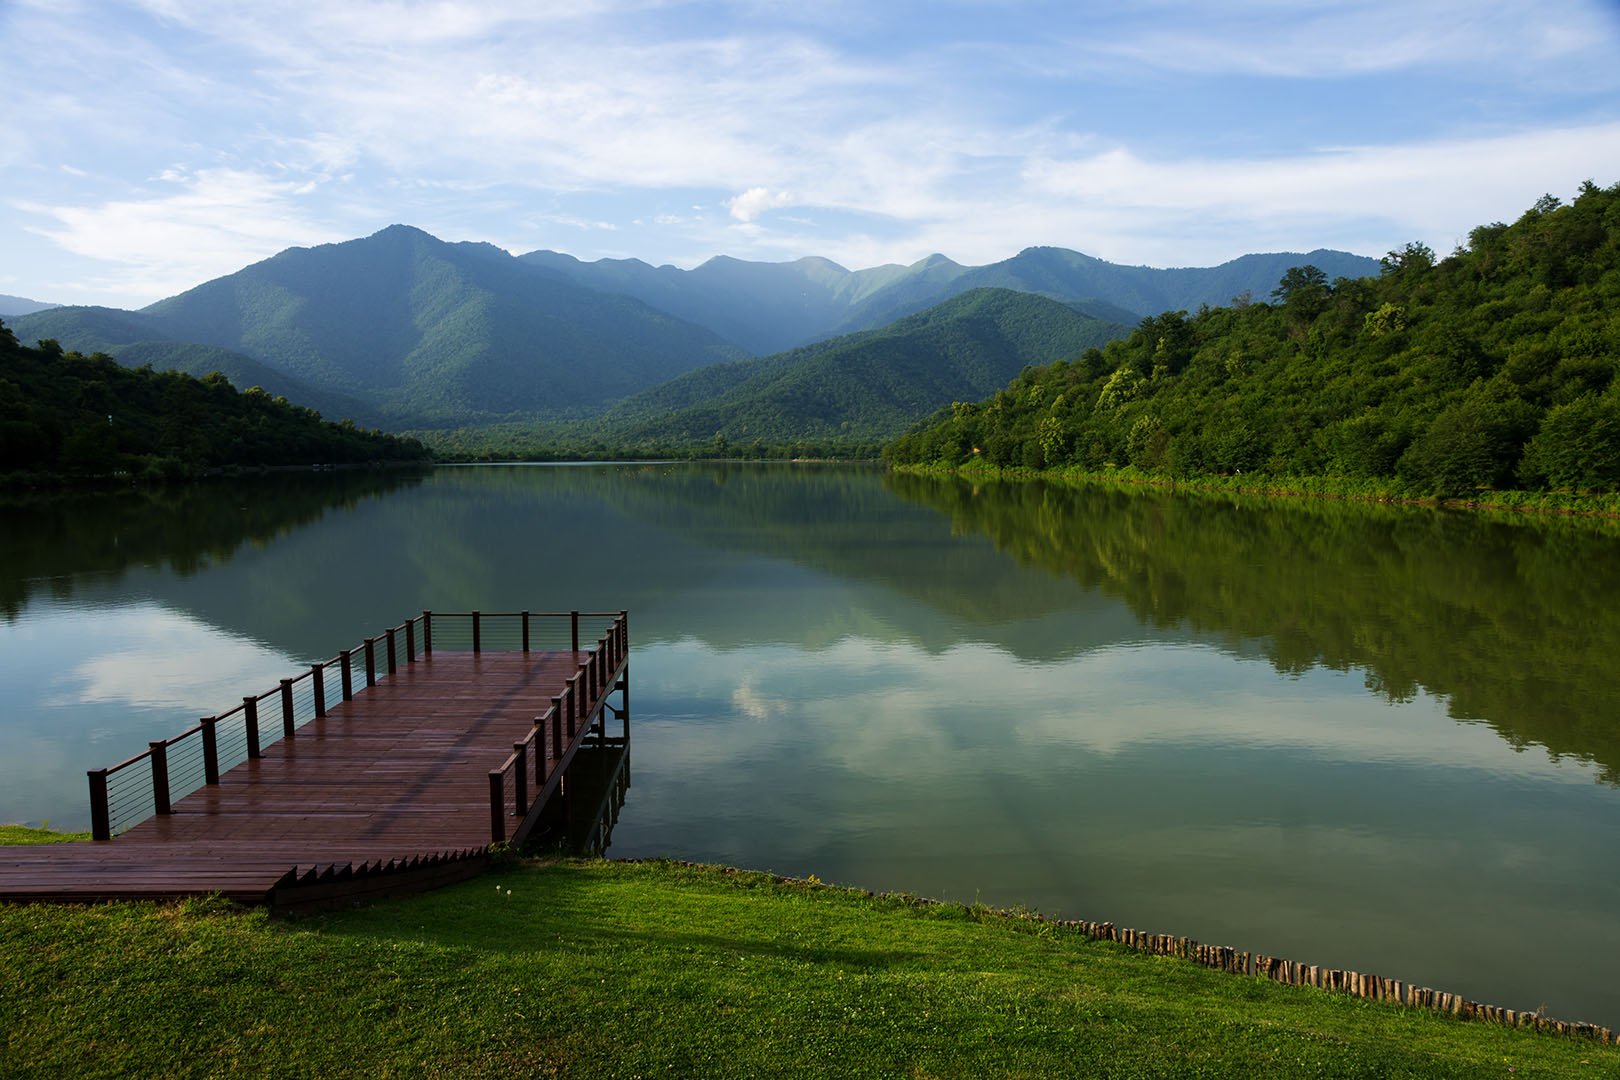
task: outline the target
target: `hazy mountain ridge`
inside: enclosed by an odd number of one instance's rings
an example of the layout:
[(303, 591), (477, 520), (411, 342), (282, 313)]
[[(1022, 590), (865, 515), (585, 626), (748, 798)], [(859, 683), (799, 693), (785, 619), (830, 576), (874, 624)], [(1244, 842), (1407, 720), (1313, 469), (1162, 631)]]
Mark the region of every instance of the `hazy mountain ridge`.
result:
[(632, 260), (583, 261), (553, 251), (534, 251), (518, 257), (523, 262), (553, 270), (592, 288), (623, 293), (710, 329), (759, 355), (779, 352), (818, 340), (878, 328), (976, 288), (995, 287), (1035, 293), (1064, 302), (1084, 302), (1095, 317), (1129, 324), (1164, 311), (1223, 305), (1246, 290), (1258, 299), (1267, 296), (1288, 268), (1315, 264), (1332, 278), (1377, 275), (1378, 260), (1331, 250), (1247, 255), (1213, 267), (1163, 269), (1115, 264), (1063, 248), (1033, 247), (998, 263), (969, 268), (936, 253), (908, 266), (890, 264), (852, 272), (826, 259), (808, 258), (786, 263), (758, 263), (720, 256), (689, 271)]
[(4, 294), (0, 294), (0, 318), (9, 318), (33, 313), (61, 306), (55, 303), (43, 302), (21, 297)]

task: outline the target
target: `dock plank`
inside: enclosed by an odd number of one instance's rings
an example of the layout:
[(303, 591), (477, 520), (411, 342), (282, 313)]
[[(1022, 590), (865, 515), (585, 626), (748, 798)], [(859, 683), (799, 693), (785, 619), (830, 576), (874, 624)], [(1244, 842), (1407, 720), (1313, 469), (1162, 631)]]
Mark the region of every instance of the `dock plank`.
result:
[[(0, 848), (0, 901), (160, 898), (212, 893), (256, 903), (383, 895), (412, 882), (440, 883), (478, 872), (490, 842), (489, 775), (529, 733), (589, 654), (570, 651), (436, 652), (419, 658), (368, 688), (358, 679), (351, 700), (328, 700), (327, 714), (264, 746), (260, 758), (242, 762), (172, 805), (172, 813), (153, 816), (109, 841)], [(549, 732), (543, 732), (541, 774), (548, 775), (556, 768)], [(528, 765), (530, 789), (536, 788), (532, 759)]]

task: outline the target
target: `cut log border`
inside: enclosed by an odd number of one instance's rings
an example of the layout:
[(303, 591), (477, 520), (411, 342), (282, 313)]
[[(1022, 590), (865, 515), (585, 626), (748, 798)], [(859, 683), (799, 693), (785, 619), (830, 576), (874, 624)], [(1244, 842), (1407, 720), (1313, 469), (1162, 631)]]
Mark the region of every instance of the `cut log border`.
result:
[[(1116, 943), (1145, 954), (1173, 957), (1228, 973), (1318, 989), (1448, 1014), (1456, 1017), (1608, 1044), (1620, 1044), (1620, 1036), (1610, 1028), (1591, 1023), (1556, 1020), (1538, 1011), (1518, 1010), (1476, 1002), (1464, 996), (1377, 975), (1305, 964), (1292, 960), (1220, 945), (1203, 944), (1189, 938), (1122, 927), (1110, 922), (1049, 918), (1038, 912), (992, 908), (979, 904), (963, 905), (979, 915), (1040, 924), (1078, 933), (1093, 941)], [(830, 889), (919, 905), (944, 905), (948, 902), (902, 893), (878, 892), (834, 885), (816, 880), (769, 875), (776, 883)], [(750, 872), (682, 860), (631, 860), (719, 870), (729, 875)]]
[(1049, 920), (1038, 913), (996, 911), (998, 916), (1044, 923), (1077, 931), (1091, 940), (1113, 942), (1146, 954), (1178, 957), (1208, 968), (1293, 985), (1308, 986), (1358, 997), (1436, 1011), (1468, 1020), (1476, 1020), (1611, 1044), (1618, 1042), (1614, 1030), (1594, 1024), (1551, 1019), (1538, 1011), (1516, 1010), (1474, 1001), (1458, 994), (1420, 986), (1379, 975), (1305, 964), (1292, 960), (1225, 946), (1200, 943), (1192, 939), (1119, 927), (1112, 923), (1083, 920)]

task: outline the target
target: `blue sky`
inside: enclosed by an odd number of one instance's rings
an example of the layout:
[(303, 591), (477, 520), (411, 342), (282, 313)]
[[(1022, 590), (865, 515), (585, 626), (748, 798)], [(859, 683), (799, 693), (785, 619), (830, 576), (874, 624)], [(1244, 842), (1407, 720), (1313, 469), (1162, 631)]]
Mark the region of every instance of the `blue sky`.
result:
[(218, 2), (214, 0), (0, 0), (0, 292), (57, 302), (142, 306), (292, 246), (342, 241), (403, 221), (447, 239), (691, 266), (719, 253), (772, 261), (822, 254), (853, 269), (941, 252), (968, 265), (997, 261), (1035, 243), (1068, 247), (1117, 262), (1206, 266), (1249, 252), (1333, 247), (1376, 255), (1413, 239), (1450, 252), (1476, 224), (1516, 218), (1544, 191), (1568, 198), (1583, 180), (1620, 183), (1620, 0), (1372, 0), (1362, 3), (1154, 0), (1127, 5), (1006, 0), (661, 2), (657, 0)]

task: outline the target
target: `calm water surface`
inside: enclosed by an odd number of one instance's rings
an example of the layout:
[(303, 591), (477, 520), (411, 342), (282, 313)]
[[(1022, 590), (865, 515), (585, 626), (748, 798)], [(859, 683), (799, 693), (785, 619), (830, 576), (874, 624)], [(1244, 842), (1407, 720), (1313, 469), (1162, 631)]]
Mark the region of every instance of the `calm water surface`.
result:
[(1400, 978), (1568, 1018), (1620, 1024), (1611, 960), (1620, 952), (1620, 541), (1611, 526), (1314, 503), (1288, 505), (1023, 485), (982, 487), (833, 467), (610, 466), (449, 468), (424, 477), (288, 477), (160, 494), (10, 502), (0, 520), (0, 819), (87, 828), (84, 769), (113, 762), (419, 609), (630, 610), (635, 779), (610, 854), (667, 855), (1119, 923)]

